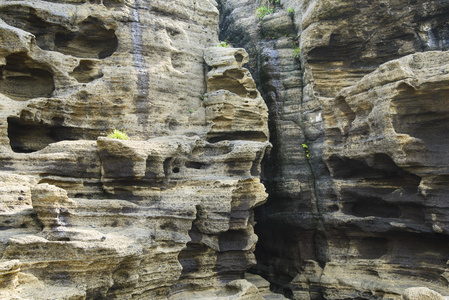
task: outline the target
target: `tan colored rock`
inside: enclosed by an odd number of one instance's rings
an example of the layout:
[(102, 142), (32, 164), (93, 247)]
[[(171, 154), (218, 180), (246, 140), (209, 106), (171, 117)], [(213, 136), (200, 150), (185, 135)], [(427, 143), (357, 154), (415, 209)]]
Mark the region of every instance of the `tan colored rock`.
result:
[(18, 277), (17, 276), (20, 270), (20, 262), (17, 260), (11, 260), (13, 261), (2, 262), (0, 265), (0, 288), (3, 289), (12, 289), (16, 288), (19, 283), (18, 281)]
[(441, 300), (446, 299), (438, 293), (428, 288), (424, 287), (413, 287), (405, 290), (403, 295), (403, 299), (406, 300)]
[[(216, 47), (207, 49), (205, 56), (205, 60), (213, 68), (207, 75), (207, 92), (204, 96), (203, 106), (205, 107), (205, 111), (206, 121), (210, 127), (207, 137), (209, 141), (217, 141), (225, 139), (237, 139), (263, 141), (268, 139), (269, 135), (268, 131), (267, 122), (268, 118), (266, 105), (256, 88), (256, 85), (250, 73), (247, 69), (241, 66), (248, 61), (248, 54), (242, 49), (235, 49), (231, 52), (231, 48)], [(226, 61), (220, 61), (220, 56), (225, 54)]]
[[(196, 299), (197, 294), (207, 299), (261, 299), (255, 286), (241, 279), (248, 268), (255, 264), (254, 249), (258, 239), (254, 232), (253, 208), (266, 202), (267, 195), (261, 180), (261, 162), (270, 144), (268, 140), (267, 110), (250, 74), (243, 66), (249, 59), (244, 49), (208, 49), (217, 44), (218, 11), (210, 1), (143, 1), (86, 1), (68, 0), (57, 2), (7, 2), (0, 5), (0, 41), (0, 61), (0, 189), (3, 193), (0, 202), (0, 255), (5, 271), (0, 280), (2, 297), (13, 299)], [(103, 137), (113, 128), (125, 130), (131, 139), (124, 141)], [(218, 103), (210, 104), (201, 98), (208, 90), (222, 95)], [(209, 88), (204, 72), (204, 59), (214, 66)], [(242, 88), (246, 90), (244, 96), (234, 92)], [(17, 262), (16, 267), (9, 267), (10, 262)], [(224, 118), (232, 121), (221, 123)]]
[(241, 48), (223, 47), (216, 47), (212, 48), (205, 49), (204, 57), (205, 61), (209, 66), (214, 67), (230, 67), (234, 66), (238, 68), (242, 68), (249, 60), (248, 54), (245, 50)]
[(271, 292), (270, 289), (270, 283), (262, 277), (258, 275), (249, 273), (245, 273), (245, 279), (257, 287), (258, 293), (266, 300), (278, 300), (289, 299), (280, 294)]
[(76, 204), (74, 201), (69, 199), (66, 191), (58, 187), (46, 184), (41, 184), (31, 188), (33, 210), (35, 211), (39, 220), (44, 227), (44, 230), (57, 230), (58, 227), (63, 227), (68, 225), (63, 219), (66, 214), (70, 213), (70, 208), (73, 208)]

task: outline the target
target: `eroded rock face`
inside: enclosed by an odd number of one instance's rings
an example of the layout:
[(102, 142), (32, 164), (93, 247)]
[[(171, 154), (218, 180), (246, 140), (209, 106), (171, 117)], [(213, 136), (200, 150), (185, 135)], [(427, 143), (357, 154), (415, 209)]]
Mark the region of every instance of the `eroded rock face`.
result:
[[(267, 109), (248, 70), (242, 67), (249, 60), (245, 49), (208, 47), (217, 45), (218, 11), (210, 1), (72, 1), (15, 1), (0, 4), (0, 190), (2, 194), (0, 204), (0, 297), (11, 299), (230, 299), (261, 299), (267, 293), (243, 278), (249, 267), (255, 264), (254, 251), (258, 237), (254, 234), (253, 208), (266, 202), (265, 186), (260, 182), (262, 158), (270, 147), (267, 123)], [(120, 140), (103, 137), (113, 128), (122, 128), (130, 136), (130, 140)]]
[[(448, 147), (447, 130), (447, 25), (447, 3), (439, 1), (338, 1), (318, 0), (312, 1), (282, 0), (274, 5), (267, 2), (220, 0), (222, 38), (229, 36), (230, 42), (256, 55), (252, 72), (269, 109), (270, 135), (273, 147), (265, 167), (266, 184), (270, 195), (267, 204), (256, 210), (256, 231), (260, 239), (256, 252), (258, 260), (257, 271), (294, 299), (376, 299), (380, 297), (399, 300), (406, 287), (426, 286), (445, 295), (449, 294), (447, 279), (446, 181), (447, 171), (445, 152)], [(254, 9), (262, 5), (268, 5), (275, 11), (258, 22)]]
[(51, 143), (64, 140), (94, 139), (112, 128), (121, 128), (141, 139), (164, 135), (181, 134), (185, 132), (204, 133), (204, 127), (193, 124), (189, 111), (201, 107), (201, 98), (206, 90), (204, 80), (203, 49), (217, 44), (217, 9), (209, 2), (179, 1), (169, 6), (162, 1), (150, 4), (145, 1), (130, 1), (76, 1), (39, 1), (31, 3), (25, 1), (7, 2), (0, 4), (1, 32), (0, 58), (1, 70), (0, 91), (4, 107), (1, 111), (2, 147), (10, 145), (15, 152), (31, 152), (39, 150)]

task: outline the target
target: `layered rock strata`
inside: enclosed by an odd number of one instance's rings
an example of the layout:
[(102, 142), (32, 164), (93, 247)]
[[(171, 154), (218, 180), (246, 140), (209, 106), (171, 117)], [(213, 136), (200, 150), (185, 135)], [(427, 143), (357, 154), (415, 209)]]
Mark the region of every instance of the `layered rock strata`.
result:
[[(370, 1), (300, 1), (294, 0), (268, 1), (244, 1), (218, 0), (221, 11), (221, 38), (229, 37), (230, 42), (256, 55), (252, 71), (269, 108), (272, 151), (265, 167), (265, 178), (270, 196), (267, 204), (256, 211), (256, 231), (260, 238), (256, 253), (258, 260), (257, 271), (292, 299), (399, 299), (407, 287), (426, 286), (448, 296), (447, 273), (446, 190), (447, 168), (445, 154), (447, 147), (446, 71), (448, 43), (447, 22), (448, 3), (437, 1)], [(258, 20), (255, 9), (262, 6), (273, 8), (273, 12)]]
[[(244, 279), (246, 270), (255, 263), (254, 250), (257, 237), (254, 233), (253, 208), (265, 202), (267, 195), (260, 181), (262, 159), (269, 148), (266, 106), (244, 64), (248, 61), (248, 54), (242, 49), (208, 47), (218, 44), (217, 33), (218, 11), (209, 1), (104, 1), (91, 1), (11, 1), (0, 4), (0, 109), (0, 189), (2, 193), (0, 207), (0, 296), (6, 299), (260, 299), (268, 293), (265, 284), (260, 293), (257, 286)], [(104, 136), (114, 127), (128, 132), (129, 140), (110, 139)]]

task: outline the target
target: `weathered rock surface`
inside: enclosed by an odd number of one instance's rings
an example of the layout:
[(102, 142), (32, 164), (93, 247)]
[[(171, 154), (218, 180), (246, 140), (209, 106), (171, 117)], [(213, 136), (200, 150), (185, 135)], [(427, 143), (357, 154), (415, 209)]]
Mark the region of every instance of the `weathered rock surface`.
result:
[[(448, 100), (449, 60), (448, 2), (411, 0), (386, 1), (292, 0), (269, 1), (235, 0), (174, 1), (112, 0), (19, 1), (2, 1), (0, 8), (0, 298), (22, 299), (282, 299), (268, 291), (268, 281), (245, 273), (255, 262), (255, 245), (258, 241), (254, 270), (271, 282), (271, 287), (294, 299), (396, 299), (449, 294), (448, 247)], [(103, 137), (113, 128), (125, 129), (132, 140), (122, 141)], [(247, 50), (211, 47), (218, 44), (218, 19), (220, 23), (220, 39)], [(263, 4), (274, 10), (260, 21), (254, 11)], [(267, 185), (268, 202), (253, 213), (253, 208), (265, 202), (267, 195), (259, 177)], [(267, 158), (268, 138), (274, 146)]]
[(419, 300), (417, 299), (427, 300), (425, 299), (431, 300), (435, 299), (436, 300), (444, 300), (444, 298), (439, 294), (425, 287), (412, 287), (414, 288), (410, 288), (406, 289), (403, 295), (403, 299), (406, 300)]
[[(221, 11), (221, 38), (228, 37), (230, 42), (256, 56), (250, 69), (269, 108), (270, 137), (273, 147), (265, 165), (264, 179), (270, 196), (267, 203), (256, 210), (256, 232), (260, 237), (256, 252), (258, 262), (257, 271), (293, 299), (400, 299), (406, 287), (425, 286), (449, 296), (447, 280), (447, 171), (448, 128), (447, 117), (447, 52), (448, 48), (447, 3), (439, 1), (377, 1), (282, 0), (274, 4), (264, 1), (218, 0)], [(263, 5), (274, 8), (274, 13), (264, 17), (259, 24), (254, 9)], [(285, 18), (290, 8), (291, 19)]]
[[(218, 12), (212, 1), (68, 1), (8, 1), (0, 4), (0, 227), (0, 297), (9, 299), (263, 299), (256, 286), (243, 278), (249, 267), (255, 264), (254, 249), (258, 239), (254, 232), (253, 208), (264, 203), (267, 195), (260, 181), (262, 159), (270, 147), (267, 123), (267, 108), (248, 70), (242, 66), (249, 60), (245, 49), (208, 47), (217, 45)], [(103, 137), (113, 128), (124, 129), (132, 139), (120, 140)], [(263, 295), (270, 294), (264, 285)]]

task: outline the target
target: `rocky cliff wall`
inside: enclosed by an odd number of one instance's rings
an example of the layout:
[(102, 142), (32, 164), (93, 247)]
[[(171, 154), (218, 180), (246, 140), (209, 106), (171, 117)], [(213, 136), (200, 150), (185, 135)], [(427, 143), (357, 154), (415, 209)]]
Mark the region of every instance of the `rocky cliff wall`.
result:
[[(254, 57), (251, 69), (270, 111), (270, 131), (273, 148), (266, 162), (264, 178), (270, 196), (267, 203), (256, 210), (256, 232), (260, 238), (256, 252), (258, 263), (257, 270), (287, 295), (295, 299), (400, 299), (400, 294), (409, 286), (426, 286), (448, 295), (447, 272), (448, 249), (447, 245), (446, 180), (448, 172), (445, 155), (448, 148), (446, 98), (448, 34), (447, 27), (448, 3), (440, 1), (339, 1), (317, 0), (245, 1), (219, 0), (221, 12), (221, 39), (228, 37), (234, 45), (246, 48)], [(256, 15), (256, 9), (262, 6), (272, 8), (273, 12), (260, 19)]]
[[(268, 292), (268, 283), (258, 276), (244, 274), (249, 268), (267, 278), (274, 289), (293, 299), (401, 299), (412, 299), (427, 289), (405, 289), (422, 285), (449, 296), (447, 263), (449, 250), (447, 245), (448, 123), (447, 95), (449, 35), (447, 25), (447, 1), (388, 1), (284, 0), (267, 2), (255, 0), (177, 1), (115, 0), (87, 1), (81, 0), (43, 1), (5, 1), (0, 4), (0, 187), (0, 296), (11, 299), (283, 299)], [(104, 137), (114, 128), (125, 130), (131, 139), (123, 141)], [(218, 37), (244, 49), (217, 48)], [(256, 9), (264, 5), (274, 10), (262, 18), (256, 16)]]
[[(262, 295), (269, 294), (268, 282), (254, 275), (249, 277), (255, 284), (243, 279), (248, 268), (255, 264), (254, 250), (257, 237), (254, 233), (253, 208), (265, 202), (267, 195), (260, 181), (261, 163), (270, 146), (267, 122), (267, 108), (249, 72), (243, 65), (249, 60), (245, 49), (218, 48), (218, 9), (209, 1), (170, 1), (118, 0), (86, 1), (68, 0), (64, 1), (2, 1), (0, 8), (0, 299), (262, 299)], [(111, 139), (105, 136), (114, 128), (127, 132), (128, 140)]]

